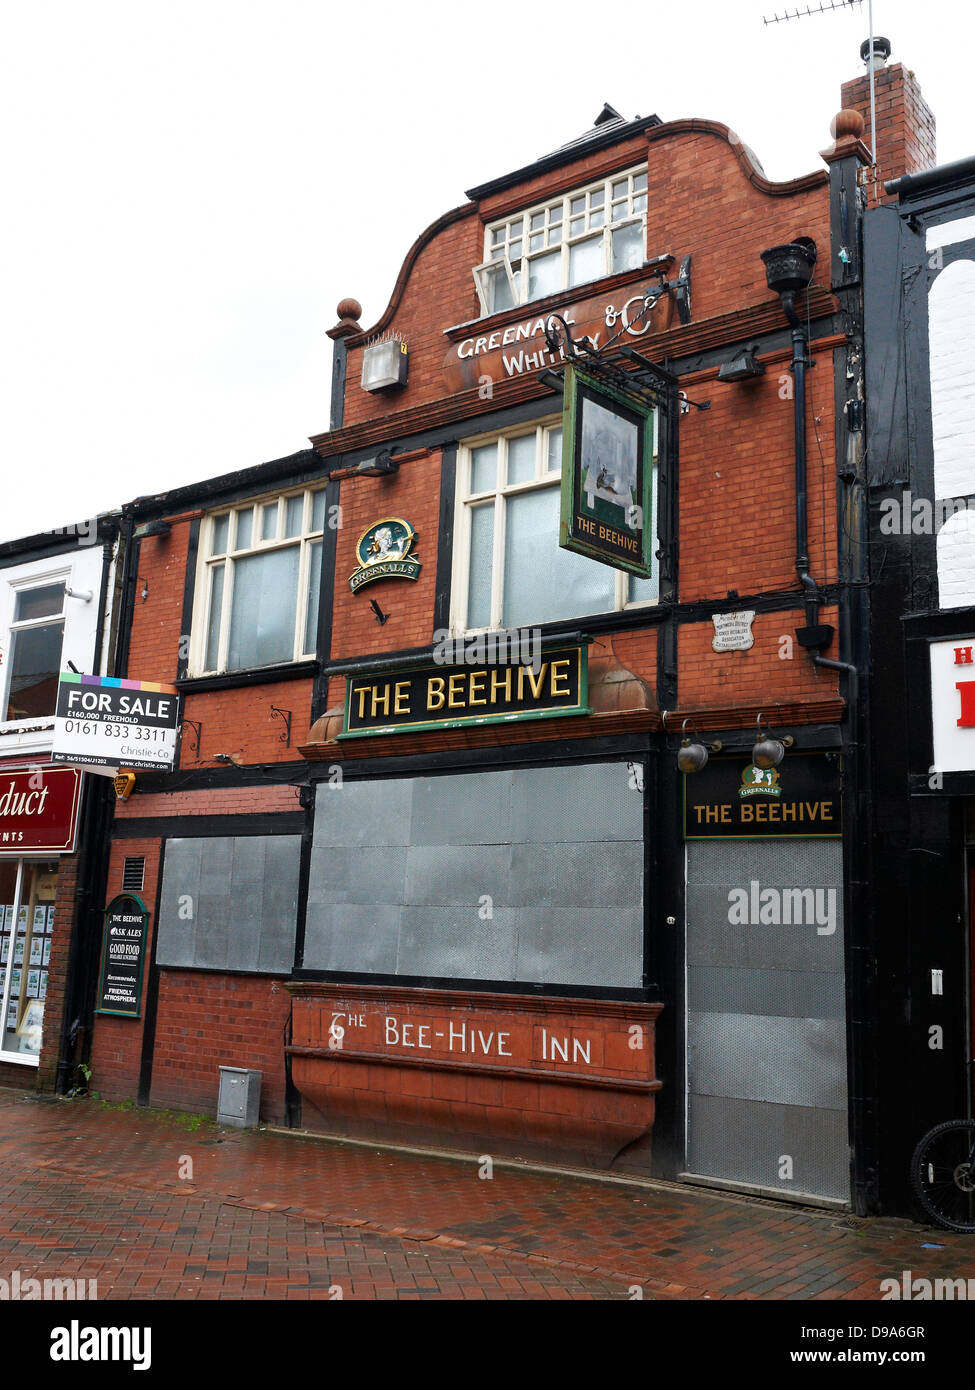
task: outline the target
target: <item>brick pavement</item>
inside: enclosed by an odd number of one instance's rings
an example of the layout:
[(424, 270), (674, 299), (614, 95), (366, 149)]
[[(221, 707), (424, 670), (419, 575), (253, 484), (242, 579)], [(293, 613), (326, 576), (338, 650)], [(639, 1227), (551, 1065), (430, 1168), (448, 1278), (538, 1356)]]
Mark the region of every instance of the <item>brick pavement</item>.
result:
[(346, 1298), (626, 1299), (636, 1284), (656, 1299), (877, 1299), (881, 1279), (911, 1268), (915, 1277), (975, 1277), (975, 1239), (900, 1221), (869, 1221), (676, 1186), (637, 1187), (495, 1166), (491, 1180), (480, 1179), (477, 1162), (428, 1157), (268, 1132), (241, 1132), (142, 1109), (116, 1110), (93, 1101), (54, 1102), (0, 1090), (0, 1263), (23, 1272), (98, 1279), (100, 1298), (330, 1298), (338, 1285)]

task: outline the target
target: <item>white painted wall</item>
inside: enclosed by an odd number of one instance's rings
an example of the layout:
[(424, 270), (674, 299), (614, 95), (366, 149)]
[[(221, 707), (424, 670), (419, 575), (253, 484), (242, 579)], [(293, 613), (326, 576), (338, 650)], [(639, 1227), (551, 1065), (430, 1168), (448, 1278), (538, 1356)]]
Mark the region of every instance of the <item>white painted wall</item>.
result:
[[(929, 334), (935, 498), (941, 500), (975, 495), (975, 260), (965, 258), (948, 264), (935, 278), (929, 295)], [(939, 532), (937, 549), (940, 607), (949, 608), (975, 604), (975, 516), (970, 512), (955, 514)], [(975, 236), (975, 217), (966, 217), (928, 229), (927, 248), (930, 253)]]

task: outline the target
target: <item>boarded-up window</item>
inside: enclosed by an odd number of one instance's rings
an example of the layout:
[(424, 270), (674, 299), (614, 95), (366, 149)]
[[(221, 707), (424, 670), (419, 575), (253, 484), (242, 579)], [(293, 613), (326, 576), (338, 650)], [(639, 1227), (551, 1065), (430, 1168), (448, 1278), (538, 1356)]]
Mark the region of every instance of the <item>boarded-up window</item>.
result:
[(640, 988), (643, 968), (643, 770), (623, 762), (387, 780), (323, 783), (318, 789), (303, 964), (310, 969), (416, 977)]
[(171, 839), (166, 843), (158, 928), (157, 963), (161, 965), (289, 974), (293, 966), (299, 874), (300, 836), (262, 836)]

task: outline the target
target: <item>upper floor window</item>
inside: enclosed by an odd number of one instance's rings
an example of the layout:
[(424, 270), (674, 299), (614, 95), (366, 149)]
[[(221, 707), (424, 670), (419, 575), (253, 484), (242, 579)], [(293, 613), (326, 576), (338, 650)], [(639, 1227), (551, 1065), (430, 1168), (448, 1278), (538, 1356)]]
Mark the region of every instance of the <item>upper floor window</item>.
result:
[(316, 653), (323, 538), (326, 521), (326, 495), (323, 489), (305, 490), (247, 503), (206, 517), (203, 522), (190, 663), (190, 674), (215, 673), (277, 664), (313, 657)]
[(54, 716), (60, 670), (64, 627), (65, 583), (62, 579), (15, 589), (13, 596), (12, 620), (9, 627), (9, 651), (4, 689), (4, 721), (14, 721)]
[(558, 291), (641, 266), (646, 254), (647, 172), (646, 166), (619, 174), (485, 227), (484, 262), (474, 270), (482, 314), (488, 315), (542, 298)]
[(658, 586), (657, 575), (641, 579), (559, 547), (562, 431), (559, 417), (543, 423), (468, 442), (459, 451), (452, 593), (452, 628), (455, 633), (516, 628), (623, 609), (629, 605), (656, 601)]

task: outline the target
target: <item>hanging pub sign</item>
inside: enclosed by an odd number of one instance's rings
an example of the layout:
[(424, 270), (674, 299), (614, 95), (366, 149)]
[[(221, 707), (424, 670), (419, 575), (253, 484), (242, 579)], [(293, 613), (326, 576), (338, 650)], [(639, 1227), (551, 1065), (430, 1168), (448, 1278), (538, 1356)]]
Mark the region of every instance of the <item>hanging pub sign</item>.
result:
[(141, 988), (147, 936), (148, 911), (140, 898), (133, 894), (124, 893), (115, 897), (106, 909), (97, 1007), (96, 1013), (138, 1018), (141, 1010)]
[(180, 709), (179, 693), (175, 687), (149, 682), (62, 672), (59, 679), (52, 753), (52, 761), (89, 767), (93, 771), (114, 777), (117, 767), (171, 771), (175, 758)]
[(344, 729), (339, 738), (429, 730), (591, 713), (587, 703), (587, 646), (575, 645), (543, 650), (534, 661), (431, 665), (395, 671), (347, 677)]
[(388, 578), (418, 579), (421, 563), (410, 553), (416, 541), (416, 533), (410, 523), (400, 518), (386, 518), (372, 524), (360, 537), (356, 545), (357, 568), (349, 578), (350, 588), (354, 594), (364, 585), (379, 579)]
[(779, 838), (841, 838), (841, 768), (838, 754), (787, 754), (779, 766), (762, 770), (746, 758), (711, 758), (701, 771), (684, 775), (684, 840)]
[(654, 409), (603, 384), (570, 362), (565, 366), (560, 546), (643, 578), (651, 577), (654, 560), (653, 475)]

